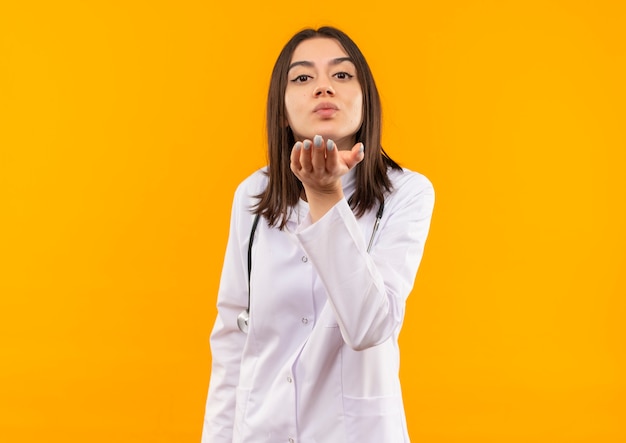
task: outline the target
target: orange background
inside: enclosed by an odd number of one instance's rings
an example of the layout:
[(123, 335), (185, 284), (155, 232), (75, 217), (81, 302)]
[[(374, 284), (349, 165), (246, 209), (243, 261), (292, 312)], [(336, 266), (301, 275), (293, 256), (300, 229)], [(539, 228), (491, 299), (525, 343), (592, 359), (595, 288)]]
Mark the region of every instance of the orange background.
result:
[(565, 442), (614, 443), (626, 441), (626, 18), (623, 1), (475, 1), (407, 2), (319, 1), (315, 2), (95, 1), (3, 1), (0, 12), (0, 442), (198, 442), (211, 361), (208, 346), (233, 190), (244, 177), (264, 164), (264, 103), (271, 67), (284, 42), (302, 26), (336, 25), (349, 33), (365, 52), (381, 89), (385, 121), (384, 147), (402, 164), (425, 174), (434, 182), (438, 198), (431, 232), (402, 333), (402, 375), (410, 432), (415, 442)]

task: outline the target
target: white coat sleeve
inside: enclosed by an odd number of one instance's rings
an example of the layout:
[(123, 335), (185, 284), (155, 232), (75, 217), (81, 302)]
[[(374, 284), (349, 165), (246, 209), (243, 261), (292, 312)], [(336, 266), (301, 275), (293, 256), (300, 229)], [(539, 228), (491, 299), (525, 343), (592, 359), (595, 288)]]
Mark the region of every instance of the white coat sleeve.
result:
[(217, 300), (217, 315), (210, 339), (212, 359), (212, 366), (202, 434), (202, 443), (231, 443), (233, 438), (233, 430), (235, 415), (236, 388), (238, 384), (242, 352), (247, 336), (238, 329), (237, 318), (241, 311), (247, 308), (248, 297), (247, 292), (247, 257), (244, 250), (247, 246), (246, 236), (242, 234), (251, 223), (248, 219), (252, 217), (248, 211), (243, 210), (241, 185), (235, 194), (231, 216), (229, 237), (221, 277)]
[(367, 252), (368, 231), (366, 239), (352, 211), (345, 200), (339, 202), (319, 220), (312, 225), (309, 216), (298, 229), (297, 236), (320, 277), (328, 295), (328, 301), (332, 308), (344, 340), (352, 349), (361, 350), (380, 344), (393, 335), (401, 326), (404, 316), (406, 299), (412, 289), (428, 233), (434, 204), (434, 191), (432, 185), (424, 176), (406, 171), (409, 177), (401, 182), (385, 203), (385, 212), (371, 252)]

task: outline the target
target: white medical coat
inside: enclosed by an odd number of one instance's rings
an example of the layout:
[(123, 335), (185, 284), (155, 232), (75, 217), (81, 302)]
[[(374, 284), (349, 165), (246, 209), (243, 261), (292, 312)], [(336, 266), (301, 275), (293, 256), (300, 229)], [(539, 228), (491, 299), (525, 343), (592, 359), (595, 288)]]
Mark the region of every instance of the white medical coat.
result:
[[(434, 203), (434, 188), (424, 176), (414, 172), (390, 170), (389, 175), (394, 189), (385, 199), (384, 212), (370, 254), (367, 248), (373, 229), (377, 207), (357, 220), (345, 199), (340, 201), (316, 223), (311, 223), (306, 202), (301, 201), (292, 213), (284, 230), (269, 227), (261, 217), (253, 242), (249, 331), (246, 335), (237, 328), (237, 317), (248, 305), (247, 257), (249, 238), (254, 217), (249, 210), (268, 181), (262, 170), (258, 171), (241, 183), (235, 194), (228, 242), (217, 301), (218, 313), (211, 336), (212, 368), (202, 438), (203, 443), (259, 442), (312, 443), (395, 443), (409, 442), (400, 386), (398, 336), (403, 322), (406, 299), (412, 289), (428, 232)], [(354, 170), (342, 179), (345, 196), (354, 193)]]

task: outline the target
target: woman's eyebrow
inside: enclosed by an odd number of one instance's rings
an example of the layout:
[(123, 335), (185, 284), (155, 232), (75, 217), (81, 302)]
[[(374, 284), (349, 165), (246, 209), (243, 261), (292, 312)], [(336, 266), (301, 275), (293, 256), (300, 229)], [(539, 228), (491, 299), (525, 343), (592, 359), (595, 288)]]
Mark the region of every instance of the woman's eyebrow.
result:
[[(310, 61), (297, 61), (290, 64), (288, 70), (290, 70), (295, 67), (298, 66), (313, 67), (314, 63)], [(351, 63), (354, 64), (351, 58), (349, 57), (341, 57), (333, 59), (328, 63), (331, 65), (337, 65), (346, 61)]]

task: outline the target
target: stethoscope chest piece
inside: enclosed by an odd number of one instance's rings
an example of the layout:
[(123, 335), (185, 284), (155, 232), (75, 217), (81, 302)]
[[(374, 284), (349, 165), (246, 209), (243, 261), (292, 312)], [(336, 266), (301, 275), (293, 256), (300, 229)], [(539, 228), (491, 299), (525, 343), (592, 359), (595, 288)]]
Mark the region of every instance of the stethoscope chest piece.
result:
[(243, 333), (247, 333), (248, 331), (249, 316), (249, 312), (246, 308), (246, 310), (244, 310), (238, 315), (237, 319), (237, 323), (239, 328)]

